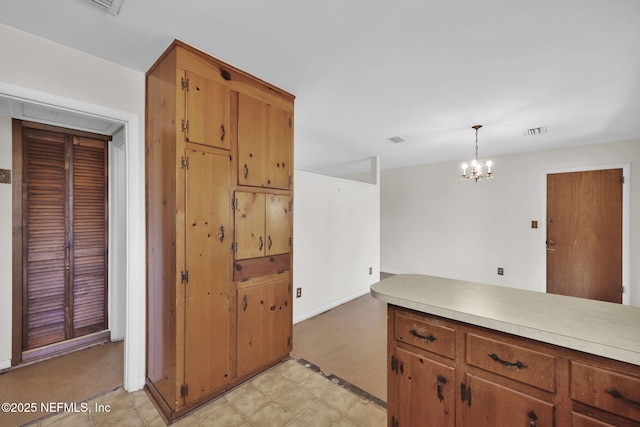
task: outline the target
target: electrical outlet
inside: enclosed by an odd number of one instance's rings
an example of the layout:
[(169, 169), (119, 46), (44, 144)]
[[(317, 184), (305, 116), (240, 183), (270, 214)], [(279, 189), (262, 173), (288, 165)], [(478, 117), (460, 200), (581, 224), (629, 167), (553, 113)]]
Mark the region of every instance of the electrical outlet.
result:
[(500, 275), (504, 275), (504, 269), (502, 267), (498, 267), (497, 270), (497, 274)]
[(533, 229), (537, 229), (538, 227), (538, 221), (536, 220), (532, 220), (531, 223), (531, 228)]
[(11, 184), (11, 170), (4, 169), (0, 169), (0, 183)]
[(302, 295), (302, 289), (300, 288), (296, 288), (296, 298), (300, 298)]

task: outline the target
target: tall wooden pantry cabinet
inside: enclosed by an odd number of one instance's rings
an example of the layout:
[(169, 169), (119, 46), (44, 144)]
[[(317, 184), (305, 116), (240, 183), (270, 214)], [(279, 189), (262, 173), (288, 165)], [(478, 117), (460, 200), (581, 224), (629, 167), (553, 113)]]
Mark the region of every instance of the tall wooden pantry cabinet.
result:
[(292, 282), (293, 126), (294, 96), (176, 40), (168, 48), (146, 74), (147, 324), (147, 364), (146, 389), (168, 423), (215, 396), (288, 357), (292, 344)]

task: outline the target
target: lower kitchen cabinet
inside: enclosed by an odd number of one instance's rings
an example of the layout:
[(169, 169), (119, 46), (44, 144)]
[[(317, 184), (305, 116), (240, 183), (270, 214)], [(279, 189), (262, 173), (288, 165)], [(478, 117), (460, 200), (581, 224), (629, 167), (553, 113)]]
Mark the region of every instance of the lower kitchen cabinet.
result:
[(455, 369), (447, 365), (430, 360), (418, 353), (396, 347), (391, 363), (391, 368), (394, 373), (390, 379), (394, 381), (392, 388), (395, 392), (394, 400), (396, 403), (393, 418), (397, 425), (414, 426), (422, 425), (429, 426), (455, 426)]
[(478, 427), (547, 426), (554, 426), (554, 404), (530, 396), (525, 393), (518, 392), (508, 387), (478, 376), (466, 374), (461, 387), (461, 411), (463, 415), (463, 425)]
[(640, 367), (472, 325), (395, 306), (388, 305), (388, 423), (389, 427), (444, 426), (501, 427), (522, 426), (627, 427), (640, 425)]
[(256, 372), (278, 360), (291, 351), (292, 322), (290, 307), (292, 303), (291, 298), (292, 294), (291, 289), (290, 273), (287, 271), (282, 273), (248, 279), (237, 284), (237, 373), (239, 377)]

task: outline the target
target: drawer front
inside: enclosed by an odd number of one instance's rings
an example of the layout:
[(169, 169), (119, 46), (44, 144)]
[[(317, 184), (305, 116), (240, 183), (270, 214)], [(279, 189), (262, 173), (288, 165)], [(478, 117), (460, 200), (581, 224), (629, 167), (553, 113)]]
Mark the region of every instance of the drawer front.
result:
[(576, 412), (572, 412), (572, 427), (616, 427), (615, 425), (604, 422)]
[(548, 391), (555, 392), (555, 357), (551, 355), (469, 333), (466, 338), (466, 360), (468, 364), (499, 375)]
[(570, 383), (572, 399), (586, 404), (636, 421), (640, 421), (640, 378), (593, 367), (571, 361), (571, 378)]
[(416, 319), (397, 312), (395, 322), (395, 339), (425, 350), (448, 358), (453, 359), (455, 355), (455, 330), (426, 320)]

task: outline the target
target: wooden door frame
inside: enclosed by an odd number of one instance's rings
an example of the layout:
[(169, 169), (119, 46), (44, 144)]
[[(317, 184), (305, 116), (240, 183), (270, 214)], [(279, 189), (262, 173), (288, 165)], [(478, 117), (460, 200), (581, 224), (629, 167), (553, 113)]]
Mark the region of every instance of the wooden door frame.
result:
[(631, 182), (631, 167), (629, 163), (621, 164), (602, 165), (579, 167), (543, 170), (542, 175), (542, 216), (545, 220), (541, 221), (540, 249), (542, 269), (540, 290), (545, 293), (547, 288), (547, 254), (546, 250), (547, 222), (547, 179), (548, 175), (552, 174), (614, 169), (622, 169), (623, 176), (625, 181), (622, 190), (622, 285), (624, 289), (622, 296), (622, 304), (629, 305), (631, 301), (630, 274), (630, 216)]

